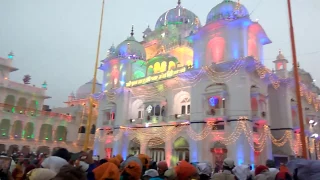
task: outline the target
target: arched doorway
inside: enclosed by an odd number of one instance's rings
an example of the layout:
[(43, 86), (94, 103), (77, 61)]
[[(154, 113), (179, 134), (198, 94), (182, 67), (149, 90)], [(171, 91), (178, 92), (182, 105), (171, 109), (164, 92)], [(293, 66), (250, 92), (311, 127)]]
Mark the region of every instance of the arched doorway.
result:
[(24, 113), (27, 107), (27, 99), (25, 98), (20, 97), (18, 100), (16, 108), (16, 112), (22, 114)]
[(179, 161), (184, 160), (188, 160), (189, 158), (189, 144), (187, 140), (183, 137), (180, 137), (176, 139), (173, 144), (174, 149), (172, 157), (173, 164), (175, 164)]
[(21, 152), (25, 157), (27, 155), (31, 152), (30, 147), (30, 146), (26, 145), (27, 146), (23, 146)]
[(58, 141), (66, 141), (67, 130), (65, 126), (58, 126), (56, 130), (55, 136), (55, 140)]
[(4, 144), (0, 144), (0, 152), (1, 154), (5, 153), (6, 149), (6, 145)]
[(38, 146), (37, 153), (38, 154), (43, 153), (44, 154), (48, 154), (46, 155), (50, 154), (50, 148), (47, 146), (40, 146), (39, 148)]
[(222, 142), (215, 142), (211, 150), (212, 155), (213, 159), (213, 163), (215, 168), (215, 172), (216, 171), (222, 170), (222, 167), (224, 159), (227, 157), (227, 153), (228, 151), (226, 145), (221, 143)]
[(19, 146), (17, 145), (13, 145), (9, 146), (7, 153), (8, 156), (11, 156), (13, 153), (17, 153), (19, 150)]
[(11, 95), (8, 95), (5, 100), (4, 103), (4, 110), (8, 112), (15, 112), (15, 106), (14, 108), (15, 104), (15, 96)]
[(148, 141), (149, 155), (153, 161), (158, 162), (164, 160), (165, 160), (165, 145), (164, 141), (160, 138), (158, 137), (154, 137), (156, 138), (153, 138)]
[(0, 125), (0, 132), (2, 137), (9, 137), (10, 121), (9, 119), (2, 119)]
[(45, 140), (52, 141), (52, 125), (48, 124), (42, 124), (41, 129), (40, 127), (40, 131), (39, 140)]
[(20, 139), (22, 136), (23, 125), (21, 120), (17, 120), (15, 121), (14, 122), (14, 123), (12, 127), (11, 134), (12, 137), (16, 139)]
[(34, 139), (34, 135), (35, 136), (33, 133), (34, 129), (34, 124), (32, 122), (28, 122), (28, 124), (27, 122), (24, 129), (24, 133), (22, 135), (23, 138), (28, 139)]
[(135, 155), (140, 154), (140, 141), (136, 138), (135, 138), (131, 140), (129, 144), (129, 154), (131, 155)]

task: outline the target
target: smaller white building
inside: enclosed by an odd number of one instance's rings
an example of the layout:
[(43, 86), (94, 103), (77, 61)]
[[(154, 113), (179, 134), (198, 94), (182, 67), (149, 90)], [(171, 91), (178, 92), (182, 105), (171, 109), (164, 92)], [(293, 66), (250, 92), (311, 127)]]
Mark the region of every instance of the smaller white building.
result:
[[(10, 73), (19, 70), (11, 65), (14, 60), (12, 52), (5, 58), (0, 58), (0, 146), (0, 152), (7, 152), (9, 155), (15, 152), (20, 152), (24, 154), (31, 152), (45, 153), (50, 154), (55, 148), (64, 147), (71, 151), (77, 152), (82, 149), (86, 124), (88, 115), (89, 97), (91, 93), (92, 81), (81, 86), (77, 91), (76, 95), (71, 94), (66, 103), (67, 107), (49, 109), (49, 107), (44, 105), (44, 101), (50, 97), (46, 94), (47, 84), (44, 82), (41, 88), (34, 85), (21, 83), (10, 80)], [(97, 83), (97, 91), (101, 90), (101, 85)], [(95, 126), (93, 123), (92, 130), (92, 135), (95, 131)], [(93, 109), (96, 117), (96, 110), (99, 104), (95, 104), (97, 107)], [(92, 142), (93, 142), (93, 134), (92, 136)]]

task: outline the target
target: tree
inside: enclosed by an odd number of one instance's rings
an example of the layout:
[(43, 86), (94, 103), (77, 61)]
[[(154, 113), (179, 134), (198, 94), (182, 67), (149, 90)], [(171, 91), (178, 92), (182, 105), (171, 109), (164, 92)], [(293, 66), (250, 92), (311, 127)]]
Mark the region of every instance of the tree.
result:
[(25, 75), (23, 79), (24, 84), (30, 84), (31, 76), (29, 75)]

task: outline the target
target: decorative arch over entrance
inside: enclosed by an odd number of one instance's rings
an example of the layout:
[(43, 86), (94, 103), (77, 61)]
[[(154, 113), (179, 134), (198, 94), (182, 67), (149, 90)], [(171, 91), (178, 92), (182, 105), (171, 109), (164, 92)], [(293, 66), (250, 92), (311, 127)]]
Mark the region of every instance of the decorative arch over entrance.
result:
[(149, 154), (153, 161), (158, 162), (164, 160), (165, 160), (165, 143), (162, 139), (158, 137), (154, 137), (148, 141), (149, 153)]
[(0, 125), (0, 129), (1, 137), (9, 137), (10, 121), (9, 119), (2, 119)]
[(184, 160), (189, 161), (189, 144), (187, 140), (183, 137), (180, 137), (176, 139), (173, 144), (174, 149), (173, 153), (172, 158), (173, 163), (175, 164), (179, 161)]

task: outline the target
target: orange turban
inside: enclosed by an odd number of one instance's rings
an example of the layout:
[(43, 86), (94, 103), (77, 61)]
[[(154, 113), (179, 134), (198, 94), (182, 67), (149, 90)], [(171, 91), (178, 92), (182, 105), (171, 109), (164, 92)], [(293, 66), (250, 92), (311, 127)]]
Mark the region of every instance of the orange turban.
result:
[(115, 157), (113, 158), (111, 158), (106, 161), (114, 164), (118, 167), (120, 166), (120, 161)]
[(138, 157), (140, 160), (143, 166), (147, 169), (149, 168), (150, 162), (150, 157), (147, 155), (143, 154), (139, 154)]
[(116, 157), (119, 161), (121, 164), (123, 162), (123, 158), (122, 155), (118, 154), (117, 156), (116, 154)]
[(95, 178), (95, 180), (101, 180), (110, 179), (119, 180), (120, 178), (120, 172), (118, 167), (114, 164), (110, 162), (107, 162), (103, 164), (94, 169), (93, 171)]
[(184, 179), (182, 180), (188, 179), (193, 176), (197, 174), (197, 169), (192, 165), (184, 160), (183, 159), (175, 169), (177, 176), (179, 180), (182, 179), (180, 180)]
[(141, 178), (142, 170), (139, 164), (133, 161), (132, 161), (130, 162), (129, 162), (127, 166), (124, 168), (124, 172), (126, 172), (131, 177), (135, 180), (139, 180)]

